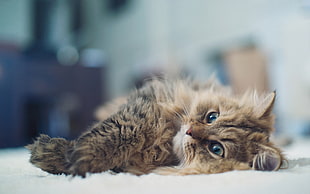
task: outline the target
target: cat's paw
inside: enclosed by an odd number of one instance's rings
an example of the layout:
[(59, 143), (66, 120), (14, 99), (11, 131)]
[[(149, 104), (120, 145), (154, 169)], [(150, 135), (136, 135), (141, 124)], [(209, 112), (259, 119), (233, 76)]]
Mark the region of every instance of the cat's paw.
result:
[(86, 161), (82, 162), (81, 161), (79, 162), (75, 162), (69, 169), (69, 174), (71, 174), (73, 176), (80, 176), (84, 178), (85, 178), (87, 173), (91, 171), (90, 170), (91, 166)]
[(71, 143), (62, 138), (51, 138), (47, 135), (41, 135), (35, 140), (33, 144), (28, 145), (25, 147), (31, 151), (30, 162), (41, 169), (50, 173), (56, 174), (67, 173), (66, 168), (66, 162), (65, 155), (70, 144)]

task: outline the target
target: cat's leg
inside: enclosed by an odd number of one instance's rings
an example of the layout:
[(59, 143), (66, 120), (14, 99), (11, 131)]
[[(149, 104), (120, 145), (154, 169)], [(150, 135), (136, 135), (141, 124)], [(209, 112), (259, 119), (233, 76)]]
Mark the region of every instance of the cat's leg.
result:
[(73, 175), (79, 175), (85, 177), (87, 172), (93, 173), (97, 173), (121, 167), (124, 162), (128, 156), (130, 152), (134, 152), (135, 146), (134, 142), (138, 142), (130, 132), (127, 127), (118, 123), (118, 121), (110, 118), (103, 122), (99, 123), (90, 130), (85, 133), (77, 140), (73, 151), (69, 159), (71, 164), (72, 164), (68, 172)]
[(247, 163), (238, 162), (233, 160), (221, 160), (217, 161), (212, 161), (204, 163), (198, 163), (198, 162), (183, 166), (169, 167), (161, 167), (157, 168), (151, 172), (153, 173), (161, 175), (173, 175), (177, 176), (184, 175), (207, 174), (223, 173), (224, 172), (235, 170), (249, 170), (251, 169)]
[(182, 168), (175, 166), (177, 167), (161, 167), (157, 168), (150, 173), (152, 173), (160, 175), (167, 175), (178, 176), (187, 175), (202, 174), (200, 170), (199, 172), (199, 169), (193, 168)]

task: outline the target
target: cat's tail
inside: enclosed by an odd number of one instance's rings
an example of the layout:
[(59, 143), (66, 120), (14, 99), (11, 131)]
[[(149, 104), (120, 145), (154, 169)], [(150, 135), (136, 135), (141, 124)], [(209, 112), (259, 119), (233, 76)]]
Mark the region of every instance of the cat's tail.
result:
[(53, 174), (69, 174), (68, 170), (70, 166), (70, 162), (68, 157), (72, 151), (75, 142), (60, 138), (52, 138), (47, 135), (41, 135), (33, 142), (25, 147), (31, 151), (30, 162), (43, 170)]

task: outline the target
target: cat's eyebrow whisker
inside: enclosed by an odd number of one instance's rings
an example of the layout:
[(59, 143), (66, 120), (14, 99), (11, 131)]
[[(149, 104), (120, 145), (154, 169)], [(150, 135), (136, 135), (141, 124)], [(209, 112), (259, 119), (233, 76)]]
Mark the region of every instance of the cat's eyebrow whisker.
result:
[(189, 112), (188, 108), (184, 102), (183, 100), (182, 102), (182, 106), (184, 110), (185, 115), (188, 117), (189, 116)]
[(182, 114), (175, 110), (174, 109), (170, 109), (178, 118), (182, 119), (183, 118)]
[[(183, 115), (172, 107), (168, 107), (168, 109), (170, 112), (176, 114), (174, 115), (181, 119), (183, 118)], [(166, 104), (162, 103), (157, 103), (160, 105), (166, 107)], [(172, 104), (172, 101), (169, 102)]]
[(177, 111), (173, 110), (173, 111), (176, 115), (178, 118), (182, 119), (184, 117)]

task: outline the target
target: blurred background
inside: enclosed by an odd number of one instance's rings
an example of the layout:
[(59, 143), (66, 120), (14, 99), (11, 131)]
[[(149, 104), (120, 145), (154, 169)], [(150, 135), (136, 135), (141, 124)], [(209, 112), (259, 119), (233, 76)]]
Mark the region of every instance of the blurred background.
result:
[(179, 75), (187, 75), (204, 81), (214, 74), (223, 84), (231, 84), (236, 92), (241, 92), (251, 86), (262, 92), (277, 90), (277, 101), (275, 111), (277, 115), (277, 133), (289, 136), (306, 136), (310, 134), (310, 0), (238, 0), (234, 1), (224, 0), (213, 1), (209, 0), (0, 0), (0, 147), (9, 147), (22, 146), (30, 142), (36, 136), (41, 133), (69, 138), (74, 138), (96, 121), (95, 112), (100, 105), (113, 98), (125, 95), (131, 88), (140, 86), (143, 81), (150, 76), (164, 73), (172, 77)]

